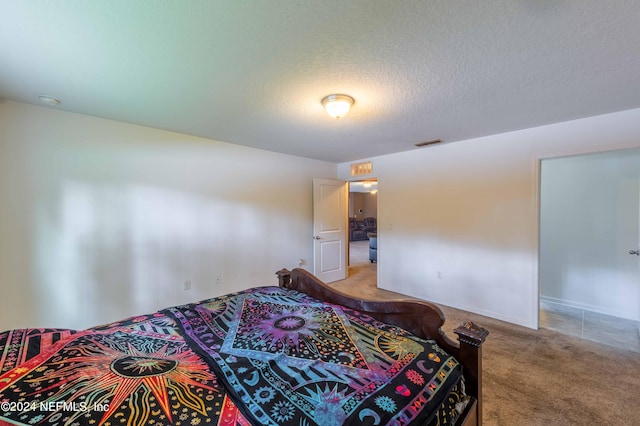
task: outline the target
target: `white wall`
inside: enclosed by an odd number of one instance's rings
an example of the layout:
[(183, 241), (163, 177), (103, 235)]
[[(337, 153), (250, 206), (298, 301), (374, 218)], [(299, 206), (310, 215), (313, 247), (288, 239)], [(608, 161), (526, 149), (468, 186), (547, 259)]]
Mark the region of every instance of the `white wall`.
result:
[(640, 190), (640, 149), (550, 159), (542, 161), (541, 186), (540, 278), (541, 296), (546, 300), (592, 311), (634, 320), (640, 319), (640, 271), (637, 257), (628, 254), (629, 249), (638, 249)]
[[(276, 284), (275, 270), (295, 266), (300, 258), (312, 259), (312, 178), (336, 178), (336, 164), (288, 156), (184, 135), (18, 103), (0, 102), (0, 329), (48, 326), (81, 328), (257, 285)], [(184, 291), (184, 281), (191, 280), (191, 290)]]
[[(373, 158), (373, 175), (379, 178), (378, 229), (378, 283), (380, 287), (534, 328), (538, 322), (538, 197), (539, 162), (541, 158), (603, 150), (640, 147), (640, 109), (617, 113), (419, 149)], [(338, 177), (349, 180), (349, 162), (338, 165)]]

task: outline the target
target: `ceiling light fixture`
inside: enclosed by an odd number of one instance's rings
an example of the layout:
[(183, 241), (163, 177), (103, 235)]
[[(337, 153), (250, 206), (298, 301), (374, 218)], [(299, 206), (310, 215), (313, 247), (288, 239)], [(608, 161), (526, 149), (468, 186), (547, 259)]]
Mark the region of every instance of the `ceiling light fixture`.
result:
[(60, 103), (60, 100), (56, 98), (50, 96), (44, 95), (39, 95), (38, 97), (41, 103), (51, 106), (54, 106)]
[(327, 95), (322, 101), (322, 104), (325, 108), (327, 112), (330, 116), (334, 118), (339, 119), (345, 116), (349, 111), (351, 107), (355, 102), (353, 98), (347, 95), (337, 94)]

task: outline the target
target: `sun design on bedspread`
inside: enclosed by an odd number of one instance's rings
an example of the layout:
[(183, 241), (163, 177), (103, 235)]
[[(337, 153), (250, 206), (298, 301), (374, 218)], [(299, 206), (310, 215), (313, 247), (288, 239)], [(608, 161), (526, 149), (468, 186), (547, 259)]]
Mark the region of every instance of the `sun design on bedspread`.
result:
[(346, 318), (332, 307), (264, 301), (247, 298), (237, 321), (230, 324), (233, 330), (227, 337), (224, 349), (230, 353), (239, 353), (247, 355), (247, 351), (252, 351), (252, 356), (262, 359), (269, 359), (278, 354), (284, 354), (298, 359), (321, 360), (332, 364), (345, 365), (358, 368), (367, 368), (367, 364), (357, 346), (351, 340), (345, 328)]
[[(201, 396), (193, 391), (198, 388), (211, 391), (217, 391), (204, 383), (214, 383), (215, 379), (205, 363), (184, 344), (168, 343), (160, 346), (158, 342), (141, 341), (140, 349), (128, 342), (123, 345), (123, 339), (112, 336), (89, 335), (87, 339), (80, 339), (72, 345), (65, 348), (67, 355), (52, 360), (40, 367), (41, 376), (24, 380), (37, 384), (34, 394), (50, 394), (46, 401), (83, 401), (89, 406), (96, 404), (109, 405), (100, 422), (101, 425), (124, 404), (128, 404), (131, 414), (130, 420), (141, 425), (147, 421), (155, 400), (162, 410), (168, 421), (172, 423), (172, 404), (181, 404), (207, 417), (206, 407)], [(45, 386), (53, 381), (53, 385)]]
[(377, 338), (376, 344), (379, 349), (393, 359), (401, 359), (410, 354), (418, 354), (424, 351), (423, 346), (409, 338), (395, 335), (391, 333), (381, 333)]
[(264, 346), (269, 350), (280, 349), (291, 344), (295, 347), (299, 347), (301, 340), (304, 341), (308, 348), (316, 351), (315, 345), (312, 341), (317, 332), (322, 328), (322, 318), (314, 312), (310, 310), (302, 308), (290, 308), (284, 308), (281, 312), (275, 311), (265, 315), (265, 320), (254, 325), (252, 333), (256, 338), (259, 346)]

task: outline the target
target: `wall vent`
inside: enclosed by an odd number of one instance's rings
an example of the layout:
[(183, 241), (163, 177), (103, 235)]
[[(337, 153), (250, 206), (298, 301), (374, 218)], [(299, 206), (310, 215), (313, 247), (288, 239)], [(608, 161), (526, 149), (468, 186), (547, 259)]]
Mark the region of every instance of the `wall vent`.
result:
[(351, 168), (350, 172), (351, 176), (356, 176), (367, 175), (372, 173), (372, 163), (373, 162), (369, 161), (367, 162), (355, 163), (351, 164)]
[(418, 147), (423, 147), (436, 144), (442, 143), (442, 140), (438, 139), (433, 140), (416, 143), (415, 146)]

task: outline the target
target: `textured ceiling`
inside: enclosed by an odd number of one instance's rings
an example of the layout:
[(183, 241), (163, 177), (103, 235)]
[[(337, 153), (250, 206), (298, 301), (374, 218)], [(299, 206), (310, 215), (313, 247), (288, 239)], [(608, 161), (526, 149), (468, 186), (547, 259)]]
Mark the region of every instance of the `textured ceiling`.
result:
[[(343, 162), (414, 149), (414, 143), (441, 138), (445, 143), (621, 110), (640, 107), (640, 7), (637, 1), (569, 0), (509, 0), (481, 1), (457, 0), (347, 1), (343, 0), (211, 1), (112, 0), (108, 1), (64, 0), (0, 0), (0, 98), (38, 104), (37, 94), (46, 94), (61, 99), (58, 109), (180, 132), (232, 143), (335, 162)], [(333, 120), (323, 111), (320, 100), (331, 93), (347, 93), (357, 100), (351, 112), (341, 120)]]

